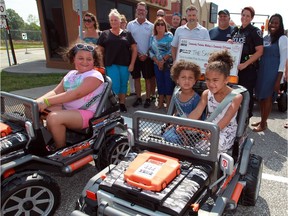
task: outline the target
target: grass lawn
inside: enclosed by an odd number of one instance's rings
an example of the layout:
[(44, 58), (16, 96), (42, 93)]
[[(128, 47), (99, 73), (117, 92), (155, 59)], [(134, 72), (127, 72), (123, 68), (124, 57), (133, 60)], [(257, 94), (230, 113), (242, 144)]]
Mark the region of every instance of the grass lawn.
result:
[(5, 91), (8, 92), (18, 90), (27, 89), (37, 87), (46, 86), (56, 84), (58, 84), (61, 80), (65, 74), (23, 74), (13, 73), (1, 72), (1, 91)]
[[(44, 46), (43, 47), (43, 42), (32, 42), (28, 41), (30, 42), (20, 41), (13, 41), (13, 45), (14, 49), (18, 49), (35, 48), (43, 48)], [(0, 49), (2, 50), (6, 50), (6, 46), (3, 40), (1, 40), (0, 45)], [(8, 40), (9, 49), (10, 49), (10, 45)]]
[[(26, 74), (14, 73), (0, 72), (1, 76), (1, 91), (9, 92), (18, 90), (27, 89), (44, 86), (54, 85), (59, 83), (65, 74)], [(141, 87), (142, 93), (146, 91), (145, 85), (145, 81), (142, 77), (141, 82)], [(130, 92), (130, 87), (128, 83), (128, 95)]]

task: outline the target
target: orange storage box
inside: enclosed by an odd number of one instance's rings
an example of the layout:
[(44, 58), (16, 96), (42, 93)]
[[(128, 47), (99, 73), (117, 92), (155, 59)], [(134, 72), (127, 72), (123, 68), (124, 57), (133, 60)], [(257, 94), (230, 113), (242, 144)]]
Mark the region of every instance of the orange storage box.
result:
[(4, 137), (8, 135), (12, 132), (12, 130), (10, 126), (2, 122), (0, 122), (0, 125), (1, 137)]
[(156, 191), (160, 191), (166, 188), (166, 186), (176, 177), (181, 173), (179, 159), (156, 153), (150, 152), (145, 152), (138, 155), (130, 164), (128, 168), (124, 174), (124, 179), (127, 183), (131, 185), (145, 190)]

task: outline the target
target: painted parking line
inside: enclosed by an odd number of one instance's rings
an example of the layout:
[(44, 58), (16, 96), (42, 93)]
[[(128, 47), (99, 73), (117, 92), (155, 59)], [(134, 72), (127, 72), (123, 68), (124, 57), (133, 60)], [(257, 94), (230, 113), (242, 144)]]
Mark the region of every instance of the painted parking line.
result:
[(288, 184), (288, 178), (286, 177), (279, 176), (263, 173), (262, 174), (262, 179), (273, 181), (280, 182), (280, 183), (284, 183)]

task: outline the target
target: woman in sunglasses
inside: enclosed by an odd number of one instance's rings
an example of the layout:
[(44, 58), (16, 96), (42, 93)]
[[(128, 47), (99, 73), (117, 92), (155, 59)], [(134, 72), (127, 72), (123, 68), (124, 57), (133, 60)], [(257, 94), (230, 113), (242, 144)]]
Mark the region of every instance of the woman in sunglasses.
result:
[(97, 28), (99, 28), (97, 20), (95, 15), (91, 13), (87, 12), (84, 16), (83, 20), (84, 24), (85, 31), (84, 29), (83, 34), (83, 39), (86, 43), (90, 43), (97, 44), (97, 41), (101, 33), (101, 31)]
[[(87, 128), (89, 125), (89, 119), (92, 118), (97, 107), (104, 88), (103, 84), (104, 80), (102, 74), (94, 69), (94, 66), (102, 66), (102, 57), (100, 52), (94, 46), (86, 44), (78, 43), (66, 50), (63, 56), (68, 59), (69, 62), (75, 66), (75, 69), (68, 72), (57, 86), (51, 91), (39, 98), (37, 100), (40, 112), (48, 111), (48, 114), (46, 120), (48, 130), (50, 131), (54, 140), (56, 149), (62, 148), (66, 146), (66, 128), (73, 129), (78, 129)], [(54, 149), (49, 146), (49, 150)]]
[(120, 106), (120, 112), (127, 112), (127, 109), (125, 105), (125, 101), (129, 76), (129, 72), (133, 72), (134, 68), (135, 61), (137, 57), (137, 46), (135, 41), (130, 32), (126, 30), (121, 29), (121, 15), (116, 9), (112, 9), (108, 15), (111, 28), (107, 30), (103, 31), (97, 43), (98, 46), (102, 52), (104, 57), (105, 66), (107, 75), (112, 79), (112, 88), (114, 93), (118, 95)]
[(173, 39), (173, 36), (171, 32), (168, 32), (167, 25), (166, 21), (162, 17), (158, 17), (154, 23), (154, 35), (151, 36), (150, 40), (149, 53), (150, 57), (154, 62), (154, 68), (156, 79), (158, 93), (159, 95), (158, 106), (157, 108), (159, 109), (163, 107), (164, 100), (164, 96), (166, 96), (166, 104), (168, 109), (171, 99), (171, 98), (175, 85), (171, 78), (170, 73), (170, 66), (172, 65), (171, 48), (171, 43)]

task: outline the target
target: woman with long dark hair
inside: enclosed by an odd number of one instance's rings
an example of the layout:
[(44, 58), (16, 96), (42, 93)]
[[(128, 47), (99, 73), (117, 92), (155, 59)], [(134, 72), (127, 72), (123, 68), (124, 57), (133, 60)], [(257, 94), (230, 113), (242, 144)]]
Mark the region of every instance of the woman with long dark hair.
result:
[(170, 73), (170, 65), (172, 64), (171, 49), (171, 44), (173, 37), (172, 33), (168, 31), (167, 24), (163, 17), (158, 17), (154, 23), (154, 27), (153, 34), (150, 39), (149, 52), (150, 57), (153, 61), (158, 93), (159, 94), (158, 109), (162, 108), (164, 105), (164, 97), (166, 97), (166, 104), (168, 109), (171, 99), (172, 95), (175, 85), (171, 78)]
[(255, 91), (256, 98), (259, 100), (260, 106), (261, 117), (261, 121), (259, 122), (252, 123), (252, 126), (255, 126), (252, 131), (259, 132), (265, 130), (267, 127), (267, 120), (272, 108), (273, 99), (273, 92), (279, 93), (280, 86), (280, 82), (283, 75), (284, 70), (287, 57), (287, 38), (284, 33), (284, 29), (282, 16), (279, 14), (273, 14), (269, 20), (268, 29), (268, 34), (264, 38), (264, 51), (260, 61), (260, 65), (258, 75)]
[(89, 12), (86, 12), (83, 19), (84, 27), (85, 30), (83, 32), (83, 39), (86, 43), (90, 43), (97, 44), (97, 41), (101, 33), (101, 32), (99, 29), (99, 27), (97, 19), (95, 15)]

